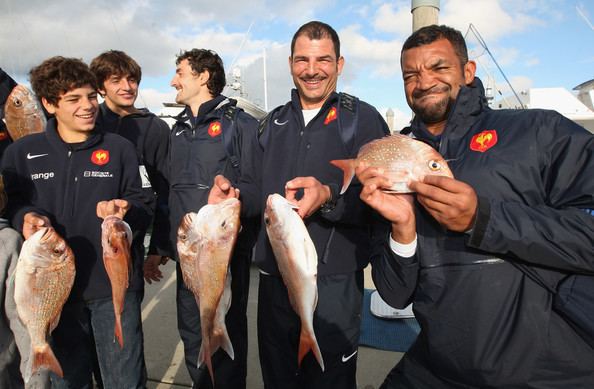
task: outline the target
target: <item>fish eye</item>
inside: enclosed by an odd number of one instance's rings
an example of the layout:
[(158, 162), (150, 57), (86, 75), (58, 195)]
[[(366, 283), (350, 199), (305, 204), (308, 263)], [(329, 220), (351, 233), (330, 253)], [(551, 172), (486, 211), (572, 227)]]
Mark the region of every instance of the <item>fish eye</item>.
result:
[(265, 216), (264, 221), (266, 225), (270, 225), (270, 220), (267, 216), (266, 218)]
[(62, 251), (58, 248), (54, 248), (53, 251), (53, 253), (57, 255), (61, 254)]
[(185, 240), (187, 239), (187, 235), (185, 234), (179, 234), (178, 237), (180, 240)]
[(441, 163), (435, 160), (431, 160), (428, 162), (428, 166), (431, 171), (437, 171), (441, 169)]
[(22, 101), (16, 98), (13, 101), (14, 105), (17, 107), (21, 107), (22, 105)]

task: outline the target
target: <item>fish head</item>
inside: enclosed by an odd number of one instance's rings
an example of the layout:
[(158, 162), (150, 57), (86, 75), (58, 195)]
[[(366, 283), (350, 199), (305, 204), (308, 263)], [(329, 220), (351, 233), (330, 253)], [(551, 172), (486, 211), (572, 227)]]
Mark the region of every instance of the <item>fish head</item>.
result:
[(63, 238), (51, 227), (43, 227), (30, 236), (23, 244), (21, 251), (20, 258), (30, 262), (34, 267), (45, 268), (63, 264), (65, 262), (70, 262), (74, 263), (74, 255), (71, 249)]
[(198, 245), (202, 242), (206, 241), (211, 242), (218, 246), (222, 246), (228, 243), (233, 242), (240, 228), (240, 212), (241, 204), (239, 200), (234, 198), (229, 198), (217, 204), (208, 204), (202, 207), (198, 213), (189, 213), (185, 215), (178, 229), (178, 236), (177, 247), (180, 255), (191, 255), (196, 253), (199, 249)]
[(283, 223), (290, 221), (292, 215), (298, 207), (279, 194), (275, 193), (269, 195), (266, 202), (266, 206), (264, 214), (264, 221), (267, 228), (271, 228), (273, 226), (278, 226), (278, 228), (282, 228)]
[(11, 92), (6, 101), (5, 106), (5, 120), (8, 131), (12, 139), (16, 140), (26, 135), (43, 132), (45, 128), (46, 122), (45, 114), (35, 96), (29, 89), (22, 85), (17, 85)]
[(104, 253), (104, 257), (112, 257), (116, 255), (129, 253), (130, 248), (133, 236), (130, 226), (120, 218), (116, 216), (107, 216), (104, 220), (101, 226), (102, 232), (102, 245)]

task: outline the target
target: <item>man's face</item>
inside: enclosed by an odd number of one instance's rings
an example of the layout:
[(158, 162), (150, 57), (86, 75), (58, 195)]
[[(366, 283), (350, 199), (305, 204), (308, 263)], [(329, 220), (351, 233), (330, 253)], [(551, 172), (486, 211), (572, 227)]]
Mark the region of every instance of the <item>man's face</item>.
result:
[(431, 43), (410, 49), (403, 52), (401, 61), (406, 99), (413, 112), (426, 124), (434, 124), (446, 121), (449, 110), (459, 93), (461, 86), (470, 84), (474, 78), (475, 66), (474, 62), (469, 61), (463, 66), (460, 62), (451, 43), (445, 39), (440, 39)]
[(344, 61), (343, 57), (336, 58), (334, 47), (332, 40), (328, 38), (323, 38), (319, 40), (311, 40), (305, 35), (301, 35), (296, 39), (292, 57), (289, 58), (289, 63), (294, 83), (298, 91), (303, 109), (312, 109), (321, 107), (330, 94), (336, 90), (338, 76), (340, 75), (343, 67)]
[(47, 111), (55, 116), (60, 134), (73, 134), (87, 133), (93, 130), (98, 110), (98, 106), (97, 91), (89, 85), (73, 89), (61, 95), (57, 105), (53, 105), (42, 97), (42, 102)]
[(170, 84), (177, 90), (177, 94), (175, 100), (177, 104), (191, 105), (191, 102), (200, 96), (206, 86), (203, 84), (201, 75), (194, 73), (187, 59), (183, 59), (176, 67), (176, 73)]
[(137, 80), (131, 75), (112, 75), (103, 82), (103, 88), (98, 91), (104, 96), (107, 105), (111, 108), (128, 108), (133, 107), (138, 94), (138, 89), (139, 85)]

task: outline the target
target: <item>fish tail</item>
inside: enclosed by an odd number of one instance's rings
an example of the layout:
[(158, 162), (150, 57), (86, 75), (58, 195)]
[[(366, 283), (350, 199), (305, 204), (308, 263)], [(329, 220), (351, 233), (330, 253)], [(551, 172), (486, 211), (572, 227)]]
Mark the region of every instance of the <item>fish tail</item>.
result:
[(41, 368), (47, 368), (52, 371), (59, 376), (63, 378), (63, 372), (61, 367), (49, 344), (45, 343), (45, 344), (38, 346), (34, 347), (32, 354), (32, 360), (30, 372), (28, 372), (29, 378), (34, 374)]
[(313, 333), (307, 331), (302, 327), (300, 335), (299, 349), (298, 354), (298, 366), (300, 366), (302, 361), (305, 356), (311, 349), (323, 372), (325, 368), (323, 360), (322, 355), (317, 342)]
[(340, 194), (343, 194), (348, 188), (355, 174), (355, 165), (352, 159), (345, 159), (341, 160), (331, 160), (330, 163), (335, 166), (341, 169), (344, 173), (343, 180), (343, 185)]
[(117, 340), (119, 344), (121, 349), (123, 349), (124, 344), (123, 339), (121, 316), (120, 314), (116, 314), (115, 317), (114, 333)]
[(219, 332), (215, 336), (215, 338), (211, 344), (211, 349), (215, 352), (218, 348), (222, 348), (229, 356), (234, 361), (234, 351), (227, 329), (225, 325), (224, 325), (216, 331)]
[(200, 368), (202, 364), (206, 364), (210, 375), (213, 387), (214, 387), (215, 381), (213, 369), (212, 364), (210, 339), (203, 336), (199, 353), (197, 367)]

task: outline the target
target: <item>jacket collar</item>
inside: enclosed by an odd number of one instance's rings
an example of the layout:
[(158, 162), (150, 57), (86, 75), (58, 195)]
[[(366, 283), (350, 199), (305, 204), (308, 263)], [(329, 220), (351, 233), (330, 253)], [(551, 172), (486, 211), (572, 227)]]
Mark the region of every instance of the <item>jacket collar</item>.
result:
[[(293, 109), (299, 112), (303, 109), (300, 100), (299, 95), (297, 89), (293, 88), (291, 92), (291, 102)], [(326, 108), (331, 105), (338, 101), (339, 95), (337, 92), (333, 91), (328, 97), (321, 108), (319, 112), (325, 112)]]
[(178, 122), (191, 122), (196, 119), (196, 124), (200, 123), (205, 121), (214, 115), (217, 107), (220, 103), (227, 98), (223, 95), (218, 95), (212, 99), (202, 104), (199, 109), (197, 117), (194, 118), (191, 110), (189, 106), (186, 106), (184, 110), (178, 115), (174, 118)]
[(103, 138), (103, 134), (95, 128), (91, 132), (89, 137), (84, 142), (80, 143), (76, 143), (75, 147), (71, 149), (70, 145), (62, 140), (57, 131), (57, 122), (55, 118), (50, 118), (47, 123), (45, 133), (48, 140), (50, 144), (59, 149), (64, 150), (78, 150), (87, 149), (92, 147), (99, 143)]

